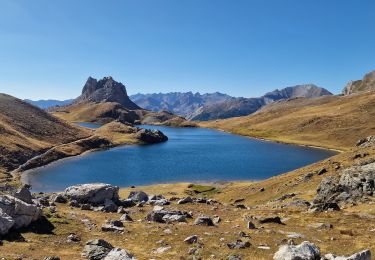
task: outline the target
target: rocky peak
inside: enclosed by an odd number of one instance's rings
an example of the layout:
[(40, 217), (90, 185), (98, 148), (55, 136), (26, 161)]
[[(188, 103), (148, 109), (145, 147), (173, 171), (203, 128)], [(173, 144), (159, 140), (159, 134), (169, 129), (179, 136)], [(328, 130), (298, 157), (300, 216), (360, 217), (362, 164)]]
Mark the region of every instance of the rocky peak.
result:
[(140, 107), (138, 106), (129, 99), (125, 86), (121, 83), (116, 81), (110, 76), (108, 76), (98, 81), (98, 80), (91, 77), (88, 78), (83, 88), (81, 96), (76, 99), (75, 102), (78, 103), (90, 101), (91, 102), (116, 102), (128, 109), (140, 109)]
[(368, 73), (364, 76), (362, 80), (349, 81), (345, 87), (342, 92), (342, 94), (347, 95), (354, 94), (352, 93), (357, 93), (365, 91), (371, 91), (375, 90), (375, 70), (373, 71)]

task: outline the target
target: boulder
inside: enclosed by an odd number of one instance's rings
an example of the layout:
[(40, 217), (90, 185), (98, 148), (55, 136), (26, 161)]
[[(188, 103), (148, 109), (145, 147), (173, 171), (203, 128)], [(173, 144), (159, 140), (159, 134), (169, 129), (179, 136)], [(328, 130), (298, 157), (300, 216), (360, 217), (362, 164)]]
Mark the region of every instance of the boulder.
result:
[[(146, 218), (149, 221), (157, 222), (162, 223), (178, 222), (182, 222), (186, 221), (186, 218), (191, 218), (191, 215), (188, 213), (183, 211), (171, 210), (164, 209), (160, 209), (158, 210), (154, 210), (149, 213), (148, 214)], [(160, 206), (156, 206), (154, 207), (158, 207)]]
[(194, 200), (190, 197), (186, 197), (181, 199), (177, 202), (177, 204), (181, 204), (192, 203), (193, 201)]
[(52, 202), (57, 203), (66, 203), (67, 201), (67, 199), (62, 195), (64, 194), (59, 193), (52, 196)]
[(357, 144), (356, 145), (356, 146), (361, 147), (375, 147), (375, 136), (367, 136), (369, 137), (358, 140)]
[(106, 199), (104, 203), (104, 205), (102, 209), (103, 212), (117, 212), (118, 208), (118, 207), (112, 200), (108, 199)]
[(124, 214), (120, 217), (120, 221), (122, 221), (133, 222), (133, 220), (130, 216), (130, 215), (126, 213)]
[[(324, 210), (327, 206), (337, 204), (356, 203), (364, 200), (368, 196), (372, 196), (375, 191), (375, 162), (363, 165), (351, 167), (343, 170), (339, 178), (331, 176), (323, 179), (318, 187), (316, 195), (313, 202), (312, 208), (316, 208), (319, 210)], [(332, 207), (336, 209), (336, 206)]]
[(56, 256), (48, 256), (50, 257), (46, 257), (42, 260), (60, 260), (60, 258)]
[(0, 236), (3, 235), (7, 234), (9, 231), (13, 226), (15, 222), (10, 216), (5, 213), (2, 212), (2, 210), (0, 210)]
[(145, 192), (141, 191), (131, 191), (128, 197), (128, 199), (129, 199), (134, 202), (147, 202), (149, 198), (148, 199), (148, 195)]
[(25, 187), (22, 187), (15, 192), (13, 196), (29, 204), (30, 204), (34, 203), (32, 201), (33, 198), (29, 189)]
[(161, 131), (157, 130), (141, 129), (137, 132), (136, 136), (137, 138), (138, 139), (146, 143), (155, 143), (164, 142), (168, 140), (168, 137), (164, 135)]
[(211, 218), (207, 216), (201, 216), (195, 219), (197, 220), (194, 221), (194, 225), (201, 225), (210, 226), (214, 226), (214, 224)]
[(8, 227), (10, 224), (10, 220), (7, 216), (11, 217), (14, 222), (11, 228), (19, 228), (28, 226), (32, 222), (38, 220), (42, 216), (42, 212), (36, 205), (27, 203), (14, 197), (7, 195), (3, 195), (5, 196), (0, 196), (0, 211), (2, 214), (2, 219), (5, 224), (6, 222)]
[(241, 240), (237, 240), (237, 241), (230, 243), (227, 244), (228, 248), (233, 249), (243, 249), (247, 248), (251, 246), (250, 242), (246, 241), (244, 242)]
[(106, 241), (102, 239), (97, 239), (93, 240), (89, 240), (86, 244), (83, 250), (82, 255), (84, 257), (91, 260), (100, 260), (106, 257), (108, 254), (113, 248), (111, 244)]
[(120, 198), (118, 194), (119, 188), (109, 184), (99, 183), (94, 183), (92, 184), (84, 184), (72, 186), (67, 188), (64, 192), (64, 196), (71, 200), (75, 200), (79, 203), (102, 204), (107, 200), (112, 200), (116, 201)]
[(333, 254), (327, 254), (321, 259), (326, 260), (371, 260), (371, 251), (367, 249), (354, 254), (350, 256), (337, 256)]
[(184, 240), (185, 243), (192, 244), (197, 242), (198, 241), (198, 237), (197, 235), (193, 235), (188, 237)]
[(314, 244), (307, 241), (305, 241), (298, 245), (284, 245), (280, 246), (278, 251), (275, 253), (273, 259), (276, 260), (302, 260), (300, 259), (307, 260), (319, 260), (320, 258), (320, 249)]
[(276, 216), (274, 217), (266, 217), (259, 220), (260, 225), (261, 224), (270, 223), (283, 224), (280, 218), (281, 217)]
[(118, 220), (108, 220), (103, 226), (102, 224), (101, 230), (105, 232), (117, 232), (121, 233), (125, 231), (124, 226), (122, 222)]
[(131, 253), (124, 249), (116, 248), (114, 248), (107, 254), (103, 260), (134, 260), (136, 259)]

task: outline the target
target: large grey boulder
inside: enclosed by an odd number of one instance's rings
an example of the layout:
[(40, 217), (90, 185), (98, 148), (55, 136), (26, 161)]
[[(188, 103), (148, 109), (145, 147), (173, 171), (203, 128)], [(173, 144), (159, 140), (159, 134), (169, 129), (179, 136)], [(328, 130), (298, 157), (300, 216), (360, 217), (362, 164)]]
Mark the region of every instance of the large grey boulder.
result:
[(14, 222), (11, 228), (19, 228), (28, 226), (32, 222), (38, 220), (42, 215), (42, 211), (37, 206), (33, 204), (29, 204), (12, 196), (6, 195), (0, 197), (0, 212), (2, 212), (2, 217), (3, 221), (9, 223), (9, 219), (3, 214), (5, 214), (12, 218)]
[(128, 199), (132, 200), (134, 202), (147, 202), (149, 199), (149, 197), (145, 192), (141, 191), (131, 191), (128, 197)]
[(275, 253), (273, 259), (276, 260), (319, 260), (320, 258), (320, 251), (318, 247), (314, 244), (307, 241), (305, 241), (298, 245), (284, 245), (280, 246), (278, 251)]
[(7, 234), (10, 229), (11, 229), (14, 224), (15, 221), (8, 215), (0, 210), (0, 236), (3, 235)]
[(371, 251), (369, 250), (364, 250), (347, 257), (345, 256), (337, 256), (333, 254), (327, 254), (321, 259), (328, 260), (371, 260)]
[(324, 179), (322, 181), (318, 187), (316, 196), (313, 202), (313, 207), (322, 208), (318, 205), (331, 204), (337, 204), (354, 203), (359, 202), (363, 200), (368, 196), (372, 196), (375, 191), (375, 163), (370, 163), (363, 165), (350, 167), (342, 171), (340, 177), (335, 177), (331, 176)]
[(111, 250), (103, 260), (134, 260), (136, 259), (131, 253), (124, 249), (116, 248), (115, 248)]
[(112, 200), (116, 201), (119, 199), (118, 190), (119, 192), (119, 187), (108, 184), (100, 183), (93, 183), (91, 184), (85, 184), (77, 185), (66, 188), (64, 192), (64, 196), (71, 200), (74, 200), (80, 203), (103, 204), (106, 200)]
[(97, 239), (93, 240), (89, 240), (86, 244), (83, 250), (82, 255), (84, 257), (91, 260), (100, 260), (106, 257), (108, 254), (113, 248), (111, 244), (106, 241), (102, 239)]

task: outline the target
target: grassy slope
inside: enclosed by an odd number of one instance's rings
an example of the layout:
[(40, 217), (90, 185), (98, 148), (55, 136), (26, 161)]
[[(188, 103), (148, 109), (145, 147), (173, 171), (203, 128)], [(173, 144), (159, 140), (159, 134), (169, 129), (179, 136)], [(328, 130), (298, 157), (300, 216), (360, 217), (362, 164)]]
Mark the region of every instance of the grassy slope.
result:
[(347, 96), (329, 96), (310, 99), (300, 98), (278, 102), (269, 105), (260, 111), (249, 116), (232, 118), (224, 120), (220, 120), (205, 122), (200, 122), (200, 126), (218, 129), (242, 135), (268, 139), (282, 142), (317, 146), (342, 150), (346, 150), (353, 146), (356, 142), (359, 139), (375, 133), (375, 91)]
[(40, 153), (53, 146), (59, 145), (90, 136), (91, 132), (90, 130), (77, 127), (60, 120), (41, 110), (27, 103), (20, 100), (4, 94), (0, 94), (0, 173), (13, 169), (35, 155)]

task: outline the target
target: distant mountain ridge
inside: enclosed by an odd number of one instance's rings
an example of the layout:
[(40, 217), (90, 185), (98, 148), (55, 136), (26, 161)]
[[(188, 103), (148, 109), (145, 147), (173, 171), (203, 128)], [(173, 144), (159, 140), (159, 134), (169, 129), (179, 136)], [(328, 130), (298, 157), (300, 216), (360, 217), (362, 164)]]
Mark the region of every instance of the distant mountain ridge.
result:
[(50, 99), (46, 100), (36, 100), (36, 101), (28, 99), (23, 100), (26, 102), (42, 109), (47, 109), (51, 107), (59, 106), (63, 106), (71, 104), (74, 100), (75, 99), (59, 100)]
[(130, 96), (131, 100), (143, 108), (154, 111), (166, 110), (185, 117), (190, 120), (197, 120), (202, 121), (218, 119), (222, 119), (239, 116), (244, 116), (253, 113), (262, 107), (277, 100), (286, 99), (297, 97), (304, 97), (309, 98), (327, 95), (332, 95), (332, 93), (325, 89), (312, 84), (306, 84), (304, 85), (298, 85), (284, 88), (280, 90), (277, 89), (268, 93), (261, 97), (255, 98), (232, 97), (228, 95), (217, 92), (208, 94), (203, 94), (188, 92), (185, 93), (175, 92), (163, 94), (162, 93), (148, 94), (138, 94)]

